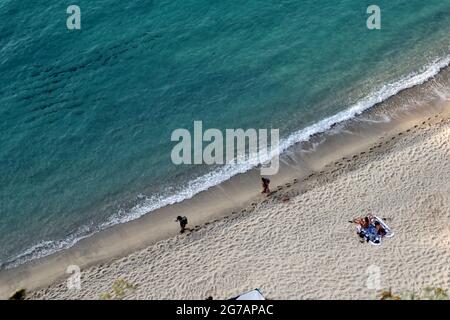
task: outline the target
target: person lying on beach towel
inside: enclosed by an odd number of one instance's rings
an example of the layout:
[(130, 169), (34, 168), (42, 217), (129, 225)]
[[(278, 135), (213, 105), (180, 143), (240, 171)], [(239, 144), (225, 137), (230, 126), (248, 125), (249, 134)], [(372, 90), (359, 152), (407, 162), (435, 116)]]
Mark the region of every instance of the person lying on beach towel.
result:
[(269, 183), (270, 185), (270, 180), (267, 178), (262, 177), (261, 179), (262, 183), (263, 191), (261, 193), (265, 194), (269, 194), (270, 192)]
[(357, 224), (357, 232), (358, 236), (366, 241), (371, 243), (375, 245), (379, 245), (382, 238), (388, 235), (388, 230), (390, 234), (393, 234), (380, 223), (382, 220), (374, 216), (370, 215), (363, 218), (357, 218), (349, 222)]

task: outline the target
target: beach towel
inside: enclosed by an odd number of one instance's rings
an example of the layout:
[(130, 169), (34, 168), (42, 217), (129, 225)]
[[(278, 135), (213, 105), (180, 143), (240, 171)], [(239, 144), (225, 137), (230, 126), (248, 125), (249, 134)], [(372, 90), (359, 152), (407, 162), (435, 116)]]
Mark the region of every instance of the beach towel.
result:
[(379, 222), (386, 232), (386, 235), (383, 236), (389, 238), (394, 236), (394, 234), (391, 229), (385, 222), (385, 221), (380, 218), (376, 216), (374, 216), (374, 222), (377, 221)]
[[(368, 228), (362, 228), (362, 227), (358, 225), (357, 227), (357, 231), (362, 237), (365, 240), (371, 244), (377, 246), (381, 244), (382, 237), (386, 237), (391, 238), (394, 234), (387, 224), (380, 218), (375, 216), (374, 216)], [(375, 226), (375, 222), (379, 222), (380, 224), (386, 232), (383, 236), (379, 235)]]

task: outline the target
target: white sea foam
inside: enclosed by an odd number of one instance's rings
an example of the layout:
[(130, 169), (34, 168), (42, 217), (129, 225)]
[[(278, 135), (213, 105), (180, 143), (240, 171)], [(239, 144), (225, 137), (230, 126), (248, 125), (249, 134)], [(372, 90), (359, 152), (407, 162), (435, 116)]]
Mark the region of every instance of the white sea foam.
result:
[[(95, 233), (117, 224), (129, 222), (157, 209), (189, 199), (195, 195), (219, 184), (238, 174), (247, 172), (255, 167), (255, 162), (251, 160), (243, 164), (226, 165), (189, 182), (184, 190), (169, 196), (155, 196), (142, 198), (140, 203), (127, 212), (121, 211), (114, 215), (106, 222), (94, 228), (82, 227), (64, 240), (52, 241), (44, 241), (33, 246), (14, 258), (0, 265), (3, 268), (12, 268), (28, 261), (47, 256), (58, 251), (72, 247), (79, 241), (90, 236)], [(365, 111), (406, 89), (422, 84), (435, 76), (444, 68), (450, 65), (450, 55), (437, 60), (426, 66), (419, 72), (408, 75), (395, 82), (387, 84), (345, 110), (305, 128), (293, 133), (280, 142), (280, 153), (297, 143), (309, 140), (311, 136), (327, 131), (334, 125), (353, 118)], [(261, 157), (261, 162), (269, 161), (268, 157)]]
[[(422, 84), (439, 73), (444, 68), (450, 64), (450, 56), (437, 60), (423, 68), (420, 72), (413, 73), (395, 82), (385, 85), (381, 88), (355, 104), (349, 108), (330, 117), (322, 120), (310, 126), (295, 132), (280, 142), (280, 153), (297, 143), (308, 140), (313, 135), (327, 131), (334, 125), (353, 118), (363, 112), (395, 95), (401, 91)], [(145, 214), (165, 206), (180, 202), (190, 198), (197, 194), (221, 183), (240, 173), (244, 173), (255, 167), (254, 161), (248, 161), (248, 163), (240, 164), (226, 165), (216, 170), (202, 176), (190, 182), (184, 190), (168, 197), (149, 197), (142, 203), (136, 206), (125, 215), (121, 214), (110, 219), (103, 227), (107, 227), (119, 223), (127, 222), (138, 218)], [(264, 162), (270, 159), (262, 157), (260, 162)], [(255, 154), (252, 158), (258, 157)]]

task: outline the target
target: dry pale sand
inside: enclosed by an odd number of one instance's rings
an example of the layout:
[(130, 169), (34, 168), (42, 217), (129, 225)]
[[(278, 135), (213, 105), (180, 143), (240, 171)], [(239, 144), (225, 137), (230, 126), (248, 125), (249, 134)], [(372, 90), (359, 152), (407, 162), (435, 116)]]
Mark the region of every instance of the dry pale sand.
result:
[[(82, 270), (82, 287), (80, 291), (68, 290), (64, 281), (32, 293), (30, 298), (60, 299), (98, 299), (103, 292), (110, 292), (115, 279), (122, 278), (138, 287), (128, 291), (125, 299), (203, 299), (210, 296), (221, 300), (257, 287), (270, 299), (376, 299), (381, 289), (391, 288), (397, 292), (419, 290), (429, 286), (450, 288), (450, 122), (446, 117), (437, 116), (392, 138), (385, 138), (371, 148), (349, 159), (344, 159), (327, 167), (324, 172), (315, 174), (304, 181), (296, 181), (239, 213), (205, 226), (189, 234), (161, 241), (145, 249), (110, 263)], [(354, 228), (347, 220), (370, 213), (385, 217), (396, 234), (392, 239), (384, 239), (381, 246), (376, 247), (358, 240)], [(378, 283), (376, 277), (378, 270), (380, 277)]]

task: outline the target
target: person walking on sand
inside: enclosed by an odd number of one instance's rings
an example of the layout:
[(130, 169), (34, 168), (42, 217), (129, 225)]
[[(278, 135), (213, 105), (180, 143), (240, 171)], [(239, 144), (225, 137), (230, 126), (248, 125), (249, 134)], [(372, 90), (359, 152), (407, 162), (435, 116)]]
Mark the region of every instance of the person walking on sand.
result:
[(262, 185), (263, 189), (262, 193), (265, 194), (269, 194), (270, 192), (269, 186), (270, 182), (270, 180), (266, 178), (262, 177), (261, 179), (262, 181)]
[(183, 216), (178, 216), (176, 220), (175, 221), (175, 222), (179, 222), (181, 230), (180, 229), (180, 233), (184, 233), (186, 229), (186, 225), (188, 224), (188, 220), (187, 217)]

